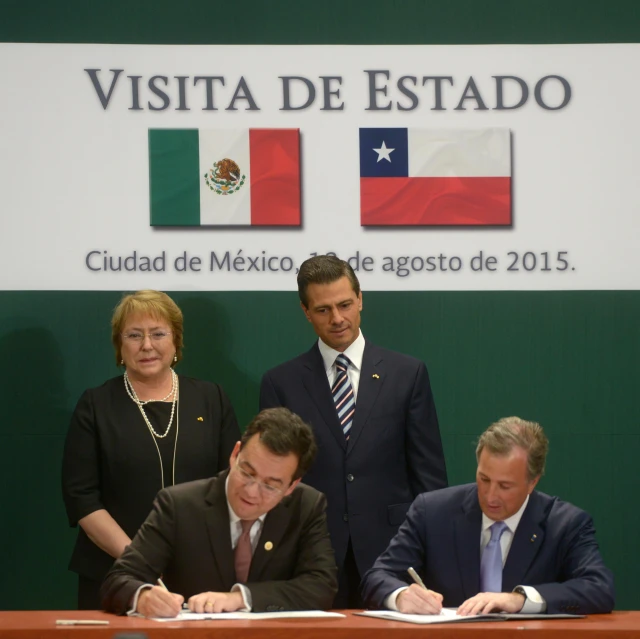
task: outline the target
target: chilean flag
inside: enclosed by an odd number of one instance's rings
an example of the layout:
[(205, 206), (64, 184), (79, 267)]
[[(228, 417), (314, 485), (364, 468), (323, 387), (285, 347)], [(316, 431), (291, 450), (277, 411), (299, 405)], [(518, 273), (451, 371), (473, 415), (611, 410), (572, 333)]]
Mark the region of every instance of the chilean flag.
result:
[(360, 128), (360, 180), (361, 226), (475, 226), (479, 225), (508, 226), (512, 224), (511, 197), (511, 142), (509, 129), (450, 130), (393, 128)]

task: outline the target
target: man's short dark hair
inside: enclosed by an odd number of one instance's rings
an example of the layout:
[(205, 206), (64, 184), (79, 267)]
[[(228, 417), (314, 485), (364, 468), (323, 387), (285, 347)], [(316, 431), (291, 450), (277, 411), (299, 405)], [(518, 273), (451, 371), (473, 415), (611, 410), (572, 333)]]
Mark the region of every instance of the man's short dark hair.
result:
[(355, 294), (359, 295), (361, 290), (358, 279), (350, 265), (345, 261), (330, 255), (318, 255), (304, 261), (301, 266), (297, 278), (299, 297), (302, 304), (307, 308), (308, 304), (307, 288), (309, 284), (327, 284), (335, 282), (343, 277), (347, 277)]
[(300, 478), (309, 470), (316, 456), (317, 448), (312, 428), (296, 414), (285, 408), (272, 408), (263, 410), (250, 422), (242, 436), (240, 451), (244, 447), (251, 437), (258, 434), (260, 442), (273, 454), (279, 456), (286, 456), (292, 453), (298, 457), (298, 465), (293, 480)]

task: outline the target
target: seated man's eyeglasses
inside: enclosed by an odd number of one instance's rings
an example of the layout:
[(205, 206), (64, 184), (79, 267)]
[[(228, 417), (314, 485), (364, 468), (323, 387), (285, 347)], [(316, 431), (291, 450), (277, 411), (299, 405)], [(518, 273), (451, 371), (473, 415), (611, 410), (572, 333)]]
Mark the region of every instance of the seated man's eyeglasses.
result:
[(263, 497), (268, 498), (272, 498), (281, 497), (285, 491), (271, 484), (269, 484), (257, 479), (254, 475), (249, 472), (242, 467), (239, 458), (236, 461), (235, 470), (237, 470), (243, 484), (248, 487), (256, 483)]

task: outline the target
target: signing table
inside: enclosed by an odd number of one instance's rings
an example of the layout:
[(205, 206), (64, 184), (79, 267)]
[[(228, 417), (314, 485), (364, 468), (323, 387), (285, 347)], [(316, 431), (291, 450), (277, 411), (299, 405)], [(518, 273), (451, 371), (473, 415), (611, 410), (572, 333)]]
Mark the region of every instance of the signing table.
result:
[[(640, 611), (622, 611), (607, 615), (596, 615), (581, 619), (564, 620), (489, 622), (426, 626), (355, 616), (348, 611), (345, 618), (257, 620), (220, 620), (162, 623), (140, 618), (120, 617), (100, 612), (80, 611), (0, 611), (0, 639), (109, 639), (119, 634), (141, 633), (149, 639), (426, 639), (495, 639), (640, 639)], [(58, 619), (85, 619), (110, 621), (108, 626), (55, 626)]]

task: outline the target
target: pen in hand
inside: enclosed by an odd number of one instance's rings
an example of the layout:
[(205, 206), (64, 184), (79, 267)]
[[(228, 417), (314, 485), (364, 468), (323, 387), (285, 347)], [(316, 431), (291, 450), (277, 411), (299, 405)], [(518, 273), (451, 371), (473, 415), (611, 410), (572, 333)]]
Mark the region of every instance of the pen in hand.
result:
[(413, 567), (408, 567), (407, 571), (415, 583), (419, 585), (422, 588), (427, 591), (429, 590), (426, 586), (423, 581), (419, 575), (415, 570)]
[[(166, 586), (160, 577), (157, 580), (157, 584), (161, 587), (166, 591), (169, 592), (168, 588)], [(182, 609), (185, 610), (189, 610), (189, 606), (187, 602), (182, 603)]]
[[(161, 578), (159, 577), (157, 580), (157, 584), (166, 591), (171, 592), (169, 590)], [(189, 606), (187, 602), (182, 603), (182, 609), (185, 610), (189, 610)]]
[(409, 567), (407, 571), (415, 583), (428, 594), (427, 598), (430, 602), (424, 602), (420, 606), (421, 610), (417, 610), (422, 614), (426, 612), (422, 608), (425, 604), (427, 607), (428, 614), (433, 614), (437, 615), (441, 614), (443, 597), (438, 593), (428, 588), (413, 567)]

